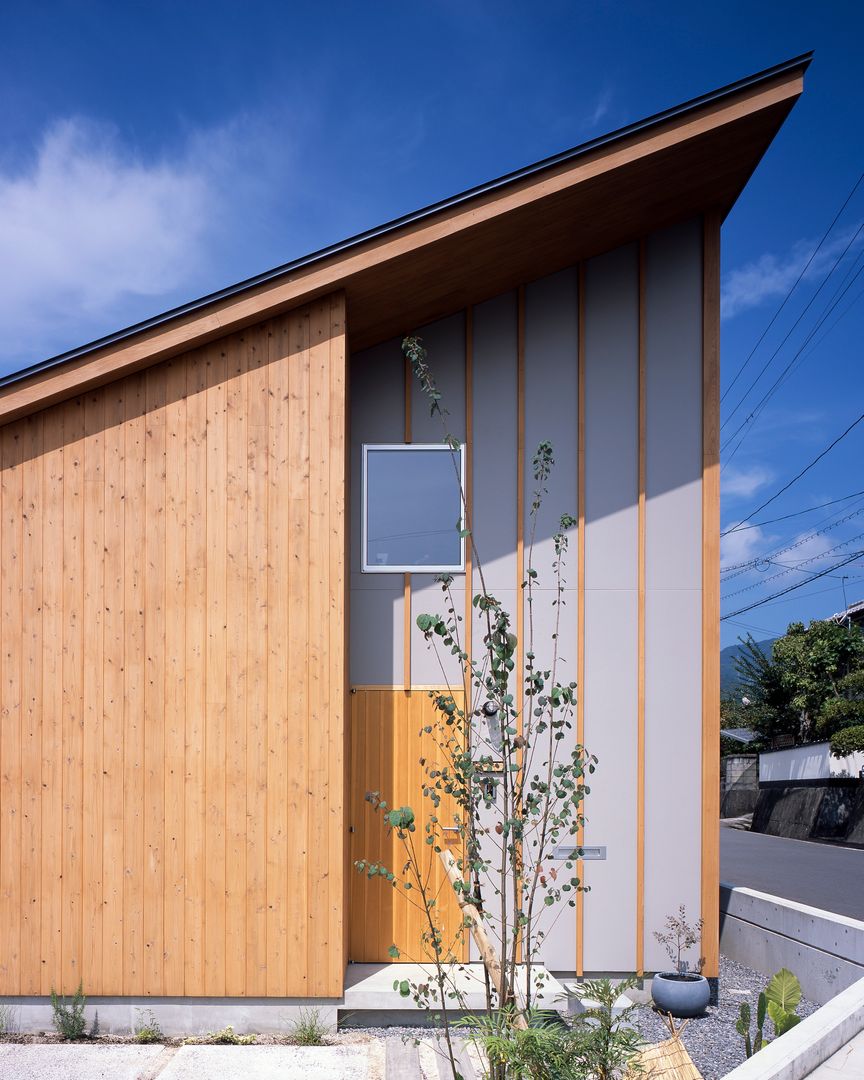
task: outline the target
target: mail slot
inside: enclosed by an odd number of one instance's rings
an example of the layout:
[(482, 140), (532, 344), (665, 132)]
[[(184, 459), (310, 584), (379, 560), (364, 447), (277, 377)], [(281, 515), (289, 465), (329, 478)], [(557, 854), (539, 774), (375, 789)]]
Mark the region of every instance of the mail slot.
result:
[(553, 859), (563, 861), (571, 861), (581, 859), (584, 861), (591, 861), (606, 860), (606, 846), (583, 846), (581, 849), (575, 846), (560, 846), (553, 851)]

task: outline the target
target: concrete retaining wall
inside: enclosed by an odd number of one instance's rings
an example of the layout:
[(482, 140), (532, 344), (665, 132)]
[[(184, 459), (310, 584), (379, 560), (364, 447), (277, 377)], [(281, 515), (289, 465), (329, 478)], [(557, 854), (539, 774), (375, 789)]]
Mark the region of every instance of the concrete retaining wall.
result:
[[(93, 997), (87, 999), (85, 1014), (89, 1030), (97, 1011), (101, 1033), (129, 1035), (143, 1014), (152, 1012), (166, 1036), (196, 1036), (220, 1030), (231, 1024), (237, 1034), (256, 1033), (286, 1033), (292, 1023), (299, 1019), (301, 1012), (316, 1010), (322, 1024), (335, 1029), (339, 1002), (335, 999), (272, 999), (224, 998)], [(2, 1004), (11, 1007), (14, 1029), (23, 1032), (53, 1032), (51, 1003), (48, 997), (10, 997), (2, 997)]]
[(796, 783), (771, 783), (760, 787), (752, 825), (753, 831), (796, 839), (827, 839), (856, 844), (864, 843), (864, 783), (858, 780), (833, 779), (822, 781), (800, 781)]
[(757, 803), (759, 791), (758, 778), (758, 755), (728, 755), (721, 758), (721, 818), (739, 817), (754, 811)]
[[(864, 1029), (864, 978), (854, 984), (781, 1037), (773, 1041), (743, 1064), (726, 1075), (725, 1080), (803, 1080), (842, 1047)], [(849, 1072), (847, 1080), (852, 1080), (853, 1073)]]
[(769, 976), (784, 966), (799, 977), (805, 997), (822, 1004), (864, 977), (864, 922), (845, 917), (745, 888), (737, 888), (723, 883), (721, 887), (721, 951), (732, 959)]

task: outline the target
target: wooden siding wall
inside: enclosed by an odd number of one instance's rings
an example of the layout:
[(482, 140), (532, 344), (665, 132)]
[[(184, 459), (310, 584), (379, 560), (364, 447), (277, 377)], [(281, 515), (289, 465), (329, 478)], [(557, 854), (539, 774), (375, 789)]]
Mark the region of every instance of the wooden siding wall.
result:
[(340, 996), (343, 976), (343, 832), (345, 337), (343, 298), (335, 295), (11, 424), (0, 429), (0, 618), (0, 995), (41, 994), (83, 986), (89, 995)]

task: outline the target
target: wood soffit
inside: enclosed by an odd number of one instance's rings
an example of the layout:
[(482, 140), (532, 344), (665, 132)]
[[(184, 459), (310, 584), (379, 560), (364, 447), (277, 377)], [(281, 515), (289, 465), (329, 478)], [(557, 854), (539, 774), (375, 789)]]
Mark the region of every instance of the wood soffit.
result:
[(804, 57), (775, 76), (732, 91), (563, 160), (396, 227), (213, 302), (31, 374), (0, 387), (1, 424), (333, 292), (345, 293), (350, 348), (356, 351), (671, 224), (710, 211), (727, 214), (803, 90), (803, 76), (810, 59)]

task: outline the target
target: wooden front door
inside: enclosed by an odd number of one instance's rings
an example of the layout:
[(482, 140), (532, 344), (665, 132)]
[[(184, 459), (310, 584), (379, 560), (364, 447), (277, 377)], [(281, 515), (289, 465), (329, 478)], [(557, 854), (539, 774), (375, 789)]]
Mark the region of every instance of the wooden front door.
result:
[[(381, 812), (376, 813), (365, 797), (367, 792), (377, 791), (390, 807), (410, 806), (416, 814), (415, 850), (422, 855), (428, 888), (437, 898), (436, 911), (445, 928), (444, 943), (462, 961), (468, 952), (457, 936), (462, 918), (439, 857), (425, 841), (424, 823), (433, 810), (430, 800), (421, 793), (426, 776), (420, 758), (432, 762), (437, 756), (432, 738), (421, 729), (434, 721), (433, 705), (426, 690), (407, 691), (388, 688), (358, 688), (351, 691), (351, 741), (349, 822), (350, 826), (351, 878), (349, 944), (349, 959), (354, 962), (384, 962), (390, 960), (389, 948), (396, 945), (404, 962), (426, 962), (432, 958), (422, 943), (422, 932), (429, 927), (423, 912), (410, 902), (420, 903), (417, 892), (393, 887), (379, 876), (371, 879), (353, 869), (356, 860), (381, 863), (399, 875), (406, 860), (405, 849), (394, 833), (388, 833)], [(444, 832), (442, 837), (458, 859), (462, 846), (456, 833)], [(443, 822), (447, 816), (444, 800), (437, 814)]]

